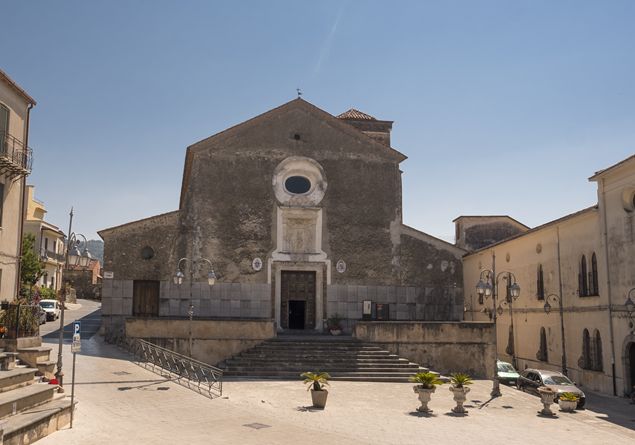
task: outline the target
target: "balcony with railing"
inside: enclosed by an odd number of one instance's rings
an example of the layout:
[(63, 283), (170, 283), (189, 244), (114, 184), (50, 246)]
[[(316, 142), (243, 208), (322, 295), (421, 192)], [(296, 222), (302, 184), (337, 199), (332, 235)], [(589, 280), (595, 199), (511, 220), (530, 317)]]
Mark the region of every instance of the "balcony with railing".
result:
[(41, 260), (44, 261), (63, 263), (64, 263), (65, 259), (65, 258), (64, 254), (42, 249), (41, 254)]
[(26, 176), (31, 173), (32, 161), (32, 150), (24, 145), (24, 143), (7, 132), (0, 130), (0, 174), (5, 174), (10, 177), (17, 177)]

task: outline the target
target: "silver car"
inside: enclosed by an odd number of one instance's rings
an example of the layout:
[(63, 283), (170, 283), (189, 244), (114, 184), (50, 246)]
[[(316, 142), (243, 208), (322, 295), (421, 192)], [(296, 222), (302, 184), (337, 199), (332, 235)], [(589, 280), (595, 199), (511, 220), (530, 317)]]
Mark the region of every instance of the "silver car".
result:
[(557, 403), (560, 394), (567, 392), (573, 393), (579, 396), (579, 400), (577, 405), (577, 409), (582, 409), (585, 404), (585, 393), (580, 389), (567, 377), (560, 372), (534, 369), (526, 369), (520, 373), (517, 383), (517, 389), (539, 395), (538, 388), (542, 386), (548, 387), (556, 393), (555, 402)]

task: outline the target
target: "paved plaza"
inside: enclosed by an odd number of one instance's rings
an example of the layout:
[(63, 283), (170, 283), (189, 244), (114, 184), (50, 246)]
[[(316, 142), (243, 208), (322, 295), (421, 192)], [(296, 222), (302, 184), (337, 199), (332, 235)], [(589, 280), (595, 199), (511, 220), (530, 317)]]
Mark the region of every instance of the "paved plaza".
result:
[[(415, 410), (419, 404), (411, 384), (332, 382), (326, 409), (322, 411), (310, 408), (310, 396), (300, 381), (227, 381), (223, 387), (223, 397), (211, 400), (135, 365), (126, 353), (104, 342), (98, 334), (83, 341), (82, 352), (77, 358), (76, 396), (78, 403), (73, 429), (66, 428), (38, 442), (42, 444), (174, 444), (298, 444), (462, 444), (467, 443), (512, 444), (574, 442), (578, 445), (627, 443), (635, 441), (635, 407), (623, 399), (591, 395), (589, 402), (592, 408), (572, 414), (559, 413), (554, 420), (538, 416), (539, 398), (503, 386), (503, 396), (488, 403), (491, 381), (476, 381), (468, 397), (469, 415), (459, 418), (450, 412), (453, 402), (447, 386), (438, 387), (430, 405), (435, 414), (425, 418)], [(67, 344), (65, 352), (66, 385), (70, 396), (71, 355)]]

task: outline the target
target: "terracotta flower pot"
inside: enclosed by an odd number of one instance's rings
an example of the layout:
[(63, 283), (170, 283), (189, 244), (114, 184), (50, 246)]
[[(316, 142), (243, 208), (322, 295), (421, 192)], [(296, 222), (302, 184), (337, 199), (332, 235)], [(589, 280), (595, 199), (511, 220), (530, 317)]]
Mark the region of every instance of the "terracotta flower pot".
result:
[(326, 404), (328, 394), (328, 390), (324, 389), (318, 391), (311, 389), (311, 393), (312, 401), (314, 407), (324, 409)]

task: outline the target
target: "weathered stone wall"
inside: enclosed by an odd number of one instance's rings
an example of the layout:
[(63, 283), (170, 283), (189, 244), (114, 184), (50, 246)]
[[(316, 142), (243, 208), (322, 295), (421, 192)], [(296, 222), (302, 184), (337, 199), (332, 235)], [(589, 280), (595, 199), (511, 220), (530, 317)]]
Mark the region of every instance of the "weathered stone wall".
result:
[(504, 222), (494, 222), (492, 223), (475, 225), (466, 229), (465, 232), (467, 246), (469, 246), (470, 250), (477, 250), (522, 232), (522, 231), (510, 223)]
[(362, 308), (364, 300), (369, 300), (375, 303), (389, 304), (389, 320), (460, 321), (463, 317), (463, 291), (461, 287), (451, 288), (399, 286), (333, 285), (329, 285), (327, 289), (327, 314), (331, 316), (336, 313), (344, 318), (343, 327), (345, 332), (350, 332), (357, 321), (362, 318)]
[(492, 323), (464, 322), (359, 322), (354, 327), (353, 336), (362, 340), (380, 344), (392, 352), (402, 357), (407, 358), (432, 370), (446, 374), (454, 372), (465, 372), (473, 376), (481, 378), (491, 378), (494, 370), (494, 361), (496, 357), (494, 342), (494, 328)]
[(125, 322), (125, 332), (128, 337), (143, 338), (155, 344), (185, 355), (189, 354), (189, 332), (191, 326), (192, 334), (192, 357), (197, 360), (214, 365), (243, 351), (255, 346), (265, 340), (276, 336), (272, 320), (194, 320), (190, 323), (187, 319), (154, 318), (136, 319), (128, 318)]
[[(104, 272), (113, 272), (115, 280), (158, 280), (167, 279), (175, 274), (178, 258), (174, 258), (174, 248), (178, 227), (178, 211), (160, 215), (126, 224), (112, 229), (103, 230), (99, 234), (104, 240)], [(144, 258), (142, 252), (145, 247), (151, 248), (153, 253), (151, 258)]]
[(395, 284), (398, 276), (391, 263), (395, 254), (390, 229), (392, 221), (400, 221), (401, 207), (399, 159), (386, 147), (361, 143), (353, 127), (348, 134), (331, 126), (300, 108), (292, 108), (284, 114), (253, 127), (246, 123), (238, 138), (232, 135), (204, 141), (193, 148), (192, 171), (185, 194), (181, 218), (182, 236), (178, 245), (182, 256), (200, 255), (213, 259), (223, 281), (267, 282), (266, 269), (256, 272), (251, 269), (253, 257), (266, 258), (276, 245), (276, 200), (272, 186), (272, 176), (277, 165), (290, 156), (303, 156), (316, 160), (323, 168), (329, 185), (324, 198), (318, 206), (324, 210), (323, 241), (322, 248), (333, 261), (343, 259), (349, 266), (345, 274), (332, 277), (335, 283)]

